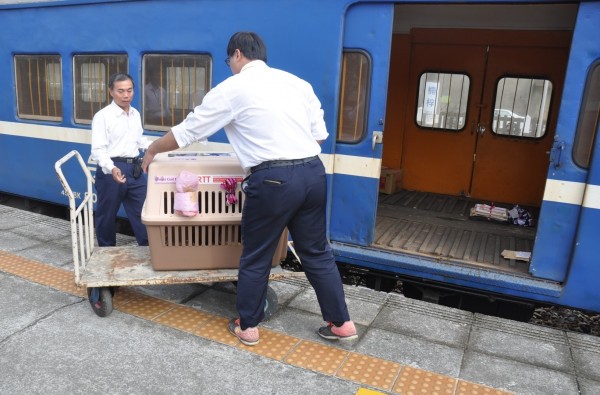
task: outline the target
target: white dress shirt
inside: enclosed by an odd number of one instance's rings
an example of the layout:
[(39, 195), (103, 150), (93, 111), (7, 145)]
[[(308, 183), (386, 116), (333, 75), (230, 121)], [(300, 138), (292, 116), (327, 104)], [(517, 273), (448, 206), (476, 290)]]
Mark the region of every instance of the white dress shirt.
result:
[(287, 72), (269, 67), (263, 61), (255, 60), (245, 65), (239, 73), (230, 77), (209, 91), (204, 98), (202, 104), (194, 109), (183, 122), (171, 129), (180, 148), (206, 138), (223, 128), (245, 171), (263, 162), (273, 160), (298, 159), (314, 156), (320, 153), (320, 145), (317, 141), (326, 139), (328, 135), (326, 128), (320, 103), (309, 83)]
[(128, 114), (113, 101), (113, 102), (96, 113), (92, 122), (92, 136), (91, 153), (92, 157), (100, 166), (105, 174), (111, 174), (112, 170), (115, 166), (110, 157), (137, 157), (139, 154), (139, 149), (147, 149), (151, 142), (144, 136), (139, 112), (131, 106)]

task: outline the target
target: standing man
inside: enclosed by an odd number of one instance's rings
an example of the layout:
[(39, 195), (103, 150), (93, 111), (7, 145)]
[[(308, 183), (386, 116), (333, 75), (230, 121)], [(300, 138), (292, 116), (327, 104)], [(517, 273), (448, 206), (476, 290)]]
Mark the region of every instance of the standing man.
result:
[(318, 329), (318, 335), (333, 340), (357, 338), (354, 323), (350, 320), (341, 279), (326, 234), (326, 177), (324, 167), (318, 156), (321, 142), (328, 136), (320, 103), (309, 84), (294, 75), (267, 66), (266, 48), (261, 38), (254, 32), (238, 32), (233, 35), (228, 43), (226, 63), (234, 74), (208, 92), (201, 105), (196, 107), (181, 124), (173, 127), (166, 135), (152, 143), (145, 155), (142, 167), (145, 171), (157, 153), (173, 150), (206, 138), (223, 128), (247, 175), (244, 181), (245, 202), (241, 224), (243, 248), (240, 264), (237, 289), (237, 307), (239, 318), (230, 320), (229, 331), (245, 345), (254, 345), (259, 342), (258, 325), (264, 317), (264, 307), (272, 259), (280, 236), (287, 225), (308, 279), (315, 290), (324, 320), (329, 324)]
[(141, 174), (141, 167), (138, 158), (140, 149), (146, 149), (151, 142), (144, 136), (139, 112), (130, 105), (134, 95), (134, 84), (130, 75), (118, 72), (110, 77), (108, 85), (113, 102), (95, 114), (92, 123), (92, 138), (91, 151), (92, 157), (98, 164), (96, 171), (95, 182), (97, 194), (97, 204), (95, 217), (98, 246), (116, 246), (116, 215), (122, 203), (133, 229), (138, 245), (147, 247), (148, 239), (146, 227), (141, 221), (141, 211), (146, 197), (147, 187), (146, 175)]

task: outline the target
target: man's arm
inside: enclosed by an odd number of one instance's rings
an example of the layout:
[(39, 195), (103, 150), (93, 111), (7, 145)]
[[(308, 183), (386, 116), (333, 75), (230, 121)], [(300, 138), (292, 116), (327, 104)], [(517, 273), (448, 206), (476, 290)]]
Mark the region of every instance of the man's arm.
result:
[(171, 130), (162, 137), (152, 142), (148, 148), (145, 154), (143, 159), (142, 166), (143, 171), (147, 173), (148, 167), (153, 160), (156, 154), (160, 153), (174, 150), (180, 147), (179, 146)]

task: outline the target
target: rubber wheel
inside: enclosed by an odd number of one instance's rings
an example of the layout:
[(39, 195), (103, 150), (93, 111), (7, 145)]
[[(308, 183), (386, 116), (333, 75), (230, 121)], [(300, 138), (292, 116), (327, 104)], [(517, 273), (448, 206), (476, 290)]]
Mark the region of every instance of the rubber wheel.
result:
[(278, 308), (278, 298), (276, 292), (269, 286), (268, 286), (264, 309), (264, 321), (266, 321), (274, 315)]
[(100, 317), (105, 317), (111, 314), (113, 307), (113, 296), (114, 290), (108, 287), (101, 287), (99, 288), (87, 288), (88, 298), (93, 311)]

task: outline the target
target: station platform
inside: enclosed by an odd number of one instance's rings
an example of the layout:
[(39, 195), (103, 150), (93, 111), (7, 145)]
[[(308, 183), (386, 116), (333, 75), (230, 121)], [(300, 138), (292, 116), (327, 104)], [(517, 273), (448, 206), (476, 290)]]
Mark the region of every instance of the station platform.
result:
[[(279, 307), (272, 317), (260, 325), (260, 344), (253, 347), (244, 346), (227, 331), (227, 321), (235, 315), (235, 287), (230, 283), (188, 284), (124, 287), (118, 289), (114, 298), (114, 311), (106, 318), (97, 317), (88, 302), (86, 290), (75, 286), (69, 222), (6, 206), (0, 204), (0, 394), (363, 394), (600, 394), (600, 337), (542, 327), (458, 310), (354, 286), (344, 286), (350, 313), (357, 326), (359, 339), (347, 342), (330, 342), (319, 337), (314, 331), (323, 324), (313, 290), (303, 276), (274, 281), (270, 285), (278, 294)], [(136, 245), (132, 237), (118, 235), (118, 245)]]

